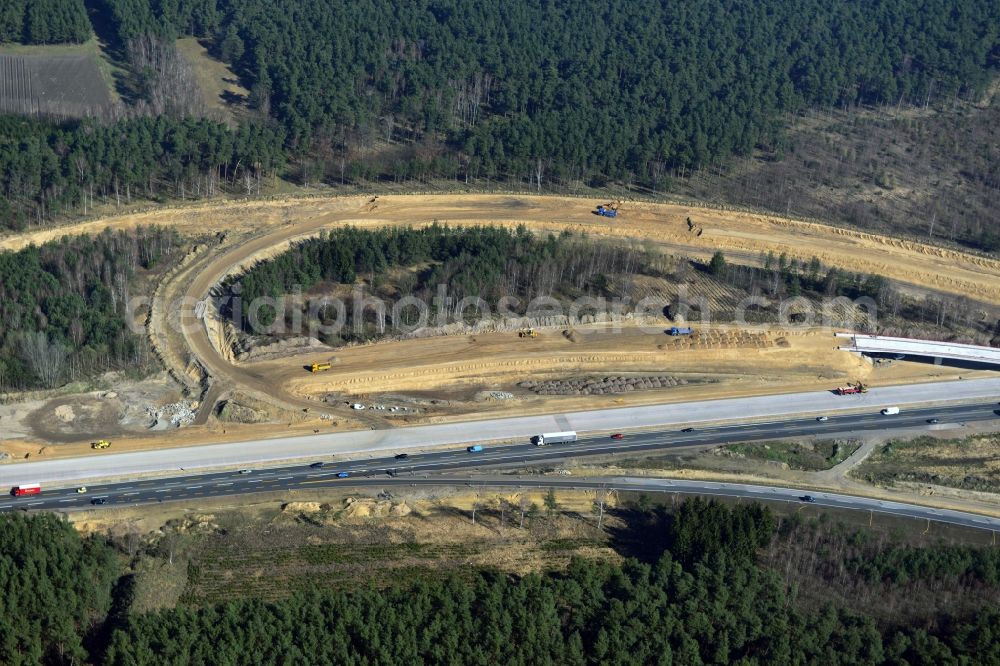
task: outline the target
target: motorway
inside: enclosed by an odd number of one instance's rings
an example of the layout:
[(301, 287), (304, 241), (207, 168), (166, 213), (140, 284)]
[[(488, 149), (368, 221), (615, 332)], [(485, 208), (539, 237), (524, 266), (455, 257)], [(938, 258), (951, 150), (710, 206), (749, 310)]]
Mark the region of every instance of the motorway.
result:
[[(89, 485), (86, 493), (77, 493), (74, 487), (42, 491), (41, 495), (0, 500), (0, 510), (75, 510), (92, 507), (92, 500), (102, 497), (104, 509), (167, 501), (194, 501), (245, 494), (340, 487), (404, 485), (451, 485), (468, 483), (469, 479), (453, 479), (439, 474), (486, 467), (531, 468), (572, 457), (640, 454), (681, 449), (703, 448), (726, 443), (798, 436), (840, 436), (871, 431), (947, 429), (965, 423), (998, 419), (997, 402), (985, 404), (910, 409), (896, 416), (846, 414), (830, 416), (827, 422), (805, 417), (741, 425), (719, 425), (681, 432), (676, 429), (626, 432), (623, 440), (612, 440), (607, 434), (582, 437), (576, 443), (537, 447), (529, 443), (488, 447), (481, 453), (471, 453), (463, 449), (409, 454), (405, 460), (390, 456), (338, 462), (334, 456), (320, 456), (312, 460), (273, 467), (180, 475)], [(758, 486), (652, 479), (614, 480), (602, 482), (615, 489), (733, 495), (759, 499), (795, 500), (802, 491)], [(995, 520), (980, 516), (852, 496), (816, 493), (817, 505), (844, 508), (857, 508), (993, 529)], [(490, 485), (563, 485), (586, 486), (585, 482), (513, 477), (494, 479)], [(938, 424), (927, 423), (932, 417), (939, 420)], [(310, 467), (315, 463), (323, 463), (321, 468)]]
[(874, 427), (888, 427), (889, 421), (877, 414), (880, 408), (898, 405), (903, 413), (892, 422), (900, 425), (931, 403), (939, 403), (936, 410), (964, 409), (956, 404), (984, 405), (979, 412), (989, 412), (984, 403), (1000, 397), (1000, 378), (981, 379), (874, 388), (865, 394), (840, 396), (824, 391), (620, 408), (561, 414), (517, 417), (397, 428), (386, 430), (366, 430), (125, 453), (103, 451), (86, 457), (19, 462), (0, 465), (0, 488), (25, 483), (85, 483), (105, 479), (223, 468), (272, 464), (332, 455), (385, 455), (403, 450), (416, 451), (423, 448), (495, 440), (526, 440), (536, 433), (572, 430), (583, 433), (649, 429), (674, 434), (685, 425), (710, 428), (722, 427), (740, 430), (748, 437), (762, 427), (765, 438), (804, 434), (794, 426), (809, 421), (809, 415), (829, 414), (829, 426), (859, 423)]

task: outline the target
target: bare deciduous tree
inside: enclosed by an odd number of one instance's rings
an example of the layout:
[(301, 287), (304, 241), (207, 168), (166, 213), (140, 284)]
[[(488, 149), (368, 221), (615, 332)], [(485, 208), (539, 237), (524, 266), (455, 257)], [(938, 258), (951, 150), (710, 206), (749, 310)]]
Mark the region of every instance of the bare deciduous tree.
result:
[(50, 389), (58, 385), (64, 373), (66, 358), (66, 349), (57, 342), (50, 341), (44, 332), (23, 333), (20, 340), (20, 349), (22, 357), (42, 384)]
[(128, 59), (137, 77), (140, 92), (153, 115), (200, 116), (206, 113), (206, 104), (198, 92), (199, 88), (192, 68), (173, 43), (151, 35), (145, 35), (130, 40), (127, 46)]

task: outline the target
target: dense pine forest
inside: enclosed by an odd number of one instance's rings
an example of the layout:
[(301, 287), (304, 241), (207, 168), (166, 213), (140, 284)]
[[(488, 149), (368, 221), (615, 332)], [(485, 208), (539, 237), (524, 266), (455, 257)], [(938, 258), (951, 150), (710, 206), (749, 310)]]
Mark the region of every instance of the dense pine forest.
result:
[[(728, 508), (716, 502), (693, 499), (679, 505), (674, 512), (630, 512), (645, 552), (641, 559), (626, 558), (620, 565), (577, 558), (564, 570), (518, 577), (485, 571), (459, 576), (416, 578), (411, 585), (344, 592), (318, 585), (316, 591), (267, 602), (248, 599), (203, 607), (185, 606), (146, 613), (132, 612), (134, 581), (126, 563), (145, 548), (158, 553), (156, 543), (140, 547), (98, 536), (81, 539), (68, 524), (50, 516), (0, 516), (0, 577), (4, 587), (0, 656), (4, 664), (66, 664), (315, 663), (362, 664), (434, 663), (711, 664), (858, 664), (1000, 663), (1000, 614), (992, 604), (975, 608), (969, 617), (932, 616), (914, 624), (880, 620), (825, 602), (820, 608), (802, 604), (782, 577), (781, 553), (764, 553), (804, 534), (780, 527), (769, 510), (753, 504)], [(978, 585), (995, 591), (997, 558), (994, 548), (881, 546), (871, 541), (866, 548), (884, 553), (861, 580), (896, 597), (925, 580), (937, 590), (951, 590), (965, 575), (977, 575)], [(813, 552), (818, 586), (845, 573), (832, 552)], [(848, 562), (846, 571), (857, 571), (857, 563)], [(849, 539), (863, 544), (863, 534)]]
[(7, 196), (0, 199), (0, 219), (10, 228), (21, 230), (29, 223), (37, 224), (71, 208), (85, 212), (97, 203), (109, 201), (127, 205), (138, 199), (156, 199), (165, 195), (183, 198), (215, 195), (225, 186), (251, 193), (259, 191), (261, 177), (283, 161), (280, 145), (281, 129), (249, 122), (233, 132), (220, 122), (197, 118), (141, 117), (112, 124), (89, 120), (73, 125), (56, 125), (10, 116), (0, 116), (0, 184)]
[[(438, 285), (445, 285), (455, 307), (465, 298), (482, 298), (491, 310), (503, 299), (509, 299), (507, 311), (523, 316), (532, 298), (608, 297), (613, 289), (636, 273), (655, 274), (665, 258), (639, 247), (592, 240), (566, 232), (558, 236), (538, 237), (523, 227), (513, 230), (500, 227), (451, 227), (435, 224), (426, 228), (338, 229), (298, 244), (283, 254), (258, 264), (231, 280), (226, 289), (228, 298), (222, 311), (248, 332), (273, 323), (277, 312), (251, 309), (252, 302), (262, 297), (277, 298), (298, 290), (324, 295), (337, 291), (337, 285), (354, 285), (360, 278), (367, 291), (383, 299), (388, 310), (401, 298), (414, 296), (434, 308)], [(364, 330), (353, 330), (353, 307), (347, 305), (342, 336), (348, 340), (378, 337), (385, 331), (375, 323), (373, 311), (366, 311)], [(448, 319), (461, 320), (464, 315), (477, 315), (473, 307), (468, 314), (448, 309)], [(298, 315), (289, 309), (284, 313), (289, 320)], [(241, 306), (238, 312), (234, 307), (238, 294)], [(416, 314), (404, 310), (402, 317)]]
[[(222, 189), (253, 194), (261, 190), (259, 180), (279, 175), (303, 184), (448, 179), (477, 185), (538, 188), (578, 183), (600, 187), (611, 180), (656, 188), (665, 187), (671, 175), (773, 142), (786, 114), (807, 107), (871, 103), (918, 104), (955, 95), (974, 96), (985, 88), (997, 63), (1000, 6), (987, 0), (878, 1), (862, 8), (850, 1), (788, 3), (772, 0), (744, 3), (715, 0), (702, 3), (590, 0), (565, 4), (474, 0), (371, 1), (362, 3), (244, 0), (94, 0), (104, 35), (123, 54), (136, 54), (135, 43), (192, 35), (210, 40), (216, 56), (228, 63), (250, 91), (245, 126), (234, 130), (217, 123), (202, 132), (231, 135), (211, 160), (188, 160), (190, 144), (172, 138), (192, 131), (181, 110), (163, 120), (159, 132), (142, 123), (112, 123), (112, 135), (143, 149), (144, 168), (132, 170), (126, 159), (102, 165), (102, 142), (83, 138), (103, 133), (92, 122), (55, 125), (43, 120), (0, 126), (0, 163), (15, 164), (11, 153), (24, 152), (17, 177), (3, 182), (0, 224), (11, 226), (40, 222), (92, 200), (202, 196)], [(156, 71), (131, 58), (140, 94)], [(173, 97), (190, 96), (190, 89), (177, 89)]]
[(122, 565), (113, 548), (101, 537), (82, 539), (70, 524), (49, 513), (28, 517), (7, 515), (0, 517), (0, 620), (0, 663), (10, 666), (34, 666), (40, 664), (84, 664), (88, 653), (83, 643), (111, 612), (114, 586), (121, 573)]
[(7, 42), (35, 44), (80, 43), (90, 38), (92, 31), (83, 0), (5, 0), (0, 7), (0, 44)]
[(32, 246), (17, 252), (0, 252), (0, 391), (56, 387), (69, 380), (79, 379), (110, 370), (145, 368), (154, 362), (143, 335), (134, 333), (128, 318), (137, 314), (128, 310), (129, 297), (134, 295), (133, 283), (158, 266), (161, 260), (174, 256), (179, 245), (175, 231), (155, 228), (138, 228), (132, 232), (105, 232), (96, 236), (69, 237), (40, 246)]

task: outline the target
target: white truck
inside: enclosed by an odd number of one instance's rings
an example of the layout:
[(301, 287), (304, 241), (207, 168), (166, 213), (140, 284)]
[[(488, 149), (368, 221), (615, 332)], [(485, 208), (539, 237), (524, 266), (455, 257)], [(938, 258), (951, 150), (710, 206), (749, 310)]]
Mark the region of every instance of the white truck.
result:
[(534, 436), (531, 440), (536, 446), (544, 446), (550, 444), (576, 442), (578, 438), (576, 431), (565, 431), (567, 432), (545, 433)]

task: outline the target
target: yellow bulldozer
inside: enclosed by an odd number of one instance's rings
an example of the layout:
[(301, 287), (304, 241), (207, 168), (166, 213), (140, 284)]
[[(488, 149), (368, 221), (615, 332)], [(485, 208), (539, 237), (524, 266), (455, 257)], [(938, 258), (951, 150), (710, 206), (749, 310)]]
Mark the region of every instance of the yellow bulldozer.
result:
[(519, 338), (536, 338), (538, 335), (534, 329), (530, 328), (521, 329), (518, 333)]

